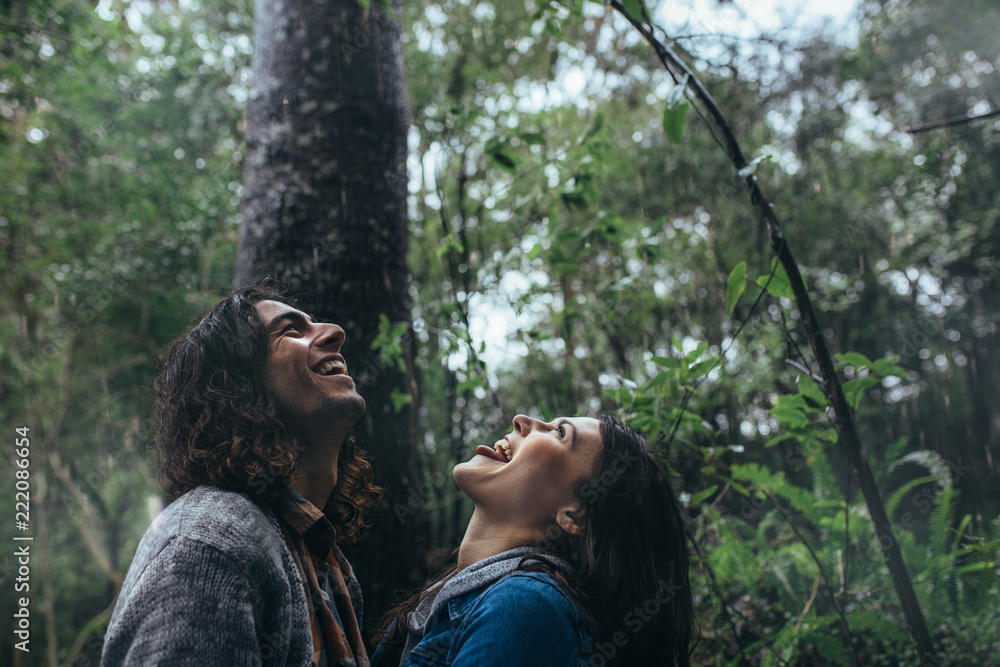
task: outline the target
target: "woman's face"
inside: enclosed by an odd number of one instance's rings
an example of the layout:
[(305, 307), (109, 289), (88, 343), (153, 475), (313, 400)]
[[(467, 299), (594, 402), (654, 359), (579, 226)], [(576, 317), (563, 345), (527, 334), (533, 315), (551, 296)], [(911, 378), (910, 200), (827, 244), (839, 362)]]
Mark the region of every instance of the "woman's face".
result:
[[(591, 418), (558, 418), (548, 423), (519, 415), (513, 419), (513, 430), (500, 441), (501, 447), (478, 446), (476, 455), (469, 461), (456, 466), (453, 475), (458, 487), (473, 500), (477, 508), (490, 522), (524, 530), (544, 532), (556, 521), (565, 529), (565, 512), (578, 516), (581, 504), (576, 492), (581, 483), (593, 474), (596, 461), (603, 447), (598, 420)], [(497, 450), (509, 450), (509, 456)]]

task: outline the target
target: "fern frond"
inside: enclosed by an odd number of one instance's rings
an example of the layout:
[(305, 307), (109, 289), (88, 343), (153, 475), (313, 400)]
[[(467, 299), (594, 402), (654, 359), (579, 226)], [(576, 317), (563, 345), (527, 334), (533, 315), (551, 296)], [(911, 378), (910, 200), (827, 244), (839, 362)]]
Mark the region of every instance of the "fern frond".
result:
[(906, 483), (894, 491), (886, 502), (885, 509), (887, 516), (893, 517), (897, 506), (902, 499), (914, 488), (923, 484), (936, 482), (936, 478), (930, 475), (911, 480)]
[(949, 530), (954, 507), (954, 502), (958, 495), (956, 490), (949, 488), (945, 488), (936, 496), (932, 513), (930, 519), (930, 526), (932, 533), (932, 555), (937, 556), (943, 556), (947, 554), (946, 547)]
[(754, 463), (736, 464), (731, 466), (731, 472), (734, 478), (749, 482), (760, 490), (776, 495), (784, 499), (795, 509), (807, 515), (812, 510), (816, 500), (811, 492), (788, 481), (782, 470), (774, 474), (768, 467)]
[(890, 466), (888, 472), (890, 473), (898, 467), (907, 463), (913, 463), (921, 466), (928, 470), (942, 488), (948, 489), (952, 488), (952, 482), (951, 473), (946, 462), (940, 454), (934, 451), (928, 450), (918, 450), (895, 460)]
[(754, 588), (761, 577), (761, 568), (758, 564), (756, 554), (747, 546), (753, 542), (751, 537), (738, 535), (734, 523), (739, 526), (739, 522), (722, 519), (715, 524), (722, 542), (712, 553), (716, 574), (719, 579), (728, 582), (738, 582), (741, 587), (748, 589)]
[(851, 664), (850, 652), (843, 638), (838, 635), (817, 633), (813, 635), (812, 640), (815, 645), (817, 654), (826, 660), (838, 665), (845, 667)]
[(885, 640), (895, 643), (904, 644), (910, 641), (908, 636), (898, 624), (887, 622), (885, 611), (877, 611), (873, 609), (856, 610), (847, 615), (848, 625), (853, 634), (858, 635), (873, 633)]

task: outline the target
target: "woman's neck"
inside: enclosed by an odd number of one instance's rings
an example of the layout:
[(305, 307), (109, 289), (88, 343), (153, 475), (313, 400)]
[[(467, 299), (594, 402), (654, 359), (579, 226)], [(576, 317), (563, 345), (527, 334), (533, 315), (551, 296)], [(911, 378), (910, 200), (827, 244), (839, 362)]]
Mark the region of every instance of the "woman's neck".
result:
[(461, 570), (482, 560), (516, 547), (532, 545), (536, 542), (534, 531), (526, 530), (522, 527), (515, 527), (507, 525), (498, 525), (488, 520), (477, 507), (473, 512), (459, 549), (457, 564), (457, 569)]

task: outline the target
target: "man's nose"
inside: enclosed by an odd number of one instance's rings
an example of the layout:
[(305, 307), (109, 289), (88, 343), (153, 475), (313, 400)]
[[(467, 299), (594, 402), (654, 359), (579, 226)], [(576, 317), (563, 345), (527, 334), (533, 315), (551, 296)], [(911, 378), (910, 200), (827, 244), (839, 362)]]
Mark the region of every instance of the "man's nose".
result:
[(332, 347), (334, 352), (338, 352), (344, 344), (346, 336), (345, 331), (338, 325), (330, 323), (326, 323), (316, 325), (319, 330), (317, 345), (325, 347)]

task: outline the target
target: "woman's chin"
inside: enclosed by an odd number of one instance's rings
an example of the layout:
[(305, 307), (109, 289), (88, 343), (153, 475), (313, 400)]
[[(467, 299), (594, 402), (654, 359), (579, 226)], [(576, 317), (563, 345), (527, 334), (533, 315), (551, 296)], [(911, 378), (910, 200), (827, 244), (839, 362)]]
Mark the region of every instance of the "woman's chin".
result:
[(461, 462), (455, 465), (452, 473), (453, 479), (460, 490), (465, 491), (463, 487), (463, 482), (467, 476), (468, 470), (472, 463), (470, 460), (465, 462)]
[(458, 489), (475, 502), (477, 495), (476, 491), (480, 486), (481, 482), (485, 481), (488, 472), (479, 460), (483, 457), (474, 457), (472, 460), (458, 463), (453, 469), (452, 477)]

